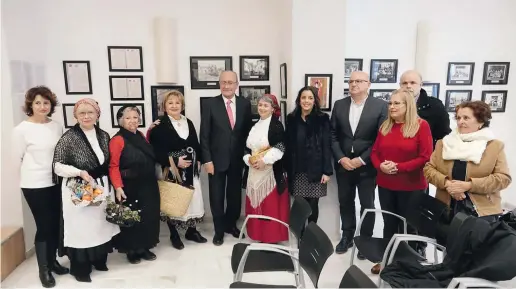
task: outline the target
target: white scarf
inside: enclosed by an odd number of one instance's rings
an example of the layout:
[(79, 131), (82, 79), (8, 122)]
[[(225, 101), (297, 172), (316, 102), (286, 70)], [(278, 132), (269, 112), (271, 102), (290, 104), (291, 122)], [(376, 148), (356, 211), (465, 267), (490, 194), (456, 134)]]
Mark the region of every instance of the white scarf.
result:
[(451, 133), (443, 138), (443, 151), (442, 156), (444, 160), (453, 160), (470, 161), (476, 164), (479, 164), (488, 142), (494, 139), (494, 133), (488, 128), (484, 128), (472, 133), (464, 134), (460, 134), (456, 127)]

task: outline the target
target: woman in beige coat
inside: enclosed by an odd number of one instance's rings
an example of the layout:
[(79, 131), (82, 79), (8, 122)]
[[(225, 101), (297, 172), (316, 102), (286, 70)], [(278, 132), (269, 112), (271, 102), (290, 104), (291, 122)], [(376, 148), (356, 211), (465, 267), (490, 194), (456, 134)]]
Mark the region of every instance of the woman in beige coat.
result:
[(509, 186), (511, 179), (504, 151), (504, 144), (500, 141), (495, 139), (493, 134), (489, 127), (491, 116), (491, 109), (484, 101), (472, 101), (459, 104), (456, 108), (456, 114), (457, 128), (437, 143), (429, 163), (425, 165), (424, 172), (426, 179), (437, 188), (436, 198), (447, 204), (450, 209), (450, 218), (459, 212), (492, 220), (496, 220), (502, 212), (500, 192)]

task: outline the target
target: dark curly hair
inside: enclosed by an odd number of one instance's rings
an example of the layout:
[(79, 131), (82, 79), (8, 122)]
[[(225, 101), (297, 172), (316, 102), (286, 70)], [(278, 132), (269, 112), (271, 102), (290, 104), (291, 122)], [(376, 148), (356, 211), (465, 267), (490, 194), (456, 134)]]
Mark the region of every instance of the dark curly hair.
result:
[(39, 95), (45, 99), (50, 101), (51, 105), (51, 108), (48, 116), (51, 116), (55, 112), (55, 108), (58, 104), (57, 97), (48, 87), (44, 86), (37, 86), (32, 88), (31, 88), (26, 92), (25, 97), (25, 102), (23, 108), (24, 113), (28, 116), (32, 116), (34, 113), (32, 108), (32, 104), (34, 101), (37, 95)]
[(312, 86), (305, 86), (299, 90), (297, 97), (295, 101), (296, 106), (294, 110), (295, 113), (301, 113), (302, 108), (301, 107), (300, 100), (301, 102), (301, 96), (304, 91), (311, 91), (314, 97), (314, 106), (312, 110), (312, 113), (318, 115), (322, 113), (320, 105), (320, 100), (318, 94), (318, 89)]
[(479, 100), (475, 101), (468, 101), (460, 103), (460, 104), (455, 107), (455, 114), (457, 114), (458, 110), (464, 108), (470, 108), (473, 112), (473, 114), (477, 121), (483, 124), (482, 128), (489, 127), (492, 116), (491, 109), (489, 105), (483, 101), (477, 101)]

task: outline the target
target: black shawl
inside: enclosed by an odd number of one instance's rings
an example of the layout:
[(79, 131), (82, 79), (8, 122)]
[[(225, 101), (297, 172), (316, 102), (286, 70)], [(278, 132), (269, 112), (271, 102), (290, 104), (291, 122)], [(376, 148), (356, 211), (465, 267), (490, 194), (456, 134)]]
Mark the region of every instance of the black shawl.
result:
[(136, 133), (133, 133), (126, 129), (122, 128), (120, 128), (119, 132), (115, 135), (119, 135), (124, 138), (124, 140), (130, 143), (140, 150), (149, 157), (153, 160), (157, 159), (156, 158), (154, 153), (153, 148), (147, 141), (140, 131), (136, 131)]

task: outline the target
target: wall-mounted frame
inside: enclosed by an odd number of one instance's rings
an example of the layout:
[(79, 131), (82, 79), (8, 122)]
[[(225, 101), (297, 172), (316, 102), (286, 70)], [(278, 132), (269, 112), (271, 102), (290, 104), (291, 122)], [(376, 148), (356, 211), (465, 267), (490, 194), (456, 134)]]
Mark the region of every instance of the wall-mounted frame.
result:
[(280, 101), (280, 106), (281, 118), (280, 120), (285, 128), (286, 125), (287, 107), (287, 105), (286, 101)]
[(389, 103), (392, 92), (396, 89), (370, 89), (369, 94), (370, 97), (378, 98), (383, 100)]
[(316, 88), (318, 92), (318, 95), (321, 108), (322, 111), (331, 111), (332, 103), (332, 74), (305, 74), (305, 86), (311, 86)]
[(269, 81), (269, 73), (270, 61), (269, 56), (240, 56), (240, 81)]
[(483, 79), (482, 84), (491, 85), (506, 85), (508, 82), (510, 62), (485, 62), (484, 65), (483, 75)]
[(144, 128), (145, 126), (145, 104), (143, 103), (112, 103), (110, 104), (111, 118), (112, 128), (120, 128), (118, 121), (116, 118), (116, 115), (119, 109), (123, 106), (129, 104), (135, 105), (140, 110), (141, 114), (141, 122), (139, 126), (140, 128)]
[(351, 73), (357, 71), (362, 71), (363, 67), (363, 59), (350, 58), (346, 58), (345, 61), (344, 67), (345, 69), (345, 73), (344, 77), (345, 81), (349, 80)]
[(287, 68), (287, 64), (286, 63), (282, 63), (280, 66), (280, 84), (281, 94), (281, 98), (287, 98), (288, 88)]
[(371, 62), (370, 69), (371, 83), (396, 83), (397, 81), (398, 59), (372, 59)]
[(472, 85), (473, 81), (474, 72), (475, 64), (474, 62), (449, 62), (448, 66), (447, 81), (447, 85)]
[(142, 46), (107, 46), (108, 53), (109, 71), (112, 72), (143, 72), (143, 63)]
[(203, 111), (203, 107), (206, 105), (205, 102), (208, 98), (209, 99), (213, 97), (200, 97), (200, 115), (202, 116)]
[[(64, 103), (62, 104), (61, 104), (63, 111), (63, 123), (65, 128), (67, 129), (71, 128), (77, 124), (77, 119), (75, 118), (73, 113), (74, 109), (75, 103)], [(99, 126), (99, 120), (97, 120), (97, 126)]]
[(494, 113), (501, 112), (505, 112), (506, 108), (507, 96), (508, 91), (506, 90), (496, 90), (498, 91), (492, 90), (494, 91), (482, 91), (482, 93), (481, 100), (487, 103), (490, 107), (492, 112)]
[(343, 98), (349, 97), (350, 96), (349, 91), (349, 89), (348, 88), (344, 88), (343, 94)]
[[(151, 94), (152, 116), (152, 121), (154, 121), (160, 117), (164, 115), (165, 110), (163, 106), (164, 97), (169, 91), (176, 90), (180, 92), (185, 96), (184, 86), (178, 85), (158, 85), (156, 86), (151, 86)], [(185, 115), (185, 109), (183, 109), (182, 114)]]
[(423, 82), (422, 85), (422, 89), (424, 89), (427, 93), (428, 96), (432, 97), (439, 98), (440, 90), (440, 83)]
[(92, 85), (90, 65), (90, 61), (72, 61), (68, 60), (63, 62), (63, 67), (65, 86), (65, 90), (67, 95), (76, 95), (93, 94)]
[(144, 100), (144, 89), (143, 76), (139, 75), (110, 75), (109, 80), (111, 100), (114, 101), (126, 101), (128, 100), (132, 101), (139, 100)]
[(190, 59), (190, 69), (191, 89), (220, 89), (219, 81), (219, 77), (220, 73), (226, 70), (232, 70), (232, 56), (191, 56)]
[(459, 104), (466, 101), (471, 101), (472, 97), (472, 90), (447, 90), (446, 92), (445, 107), (448, 112), (455, 112), (455, 106)]
[(263, 96), (265, 94), (270, 94), (271, 89), (270, 85), (256, 85), (252, 86), (239, 86), (239, 96), (241, 96), (247, 99), (251, 102), (252, 116), (253, 120), (258, 120), (259, 118), (258, 109), (257, 107), (259, 98)]

